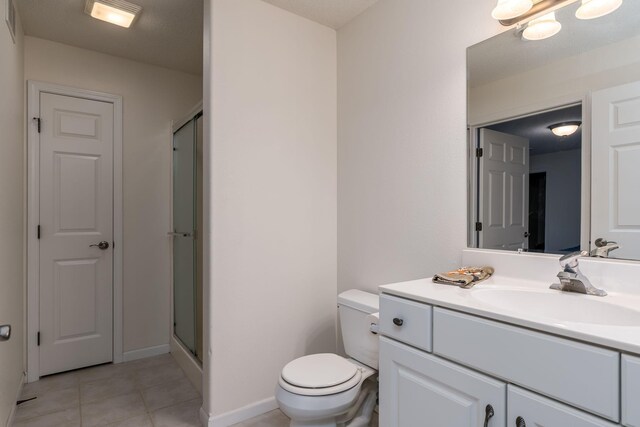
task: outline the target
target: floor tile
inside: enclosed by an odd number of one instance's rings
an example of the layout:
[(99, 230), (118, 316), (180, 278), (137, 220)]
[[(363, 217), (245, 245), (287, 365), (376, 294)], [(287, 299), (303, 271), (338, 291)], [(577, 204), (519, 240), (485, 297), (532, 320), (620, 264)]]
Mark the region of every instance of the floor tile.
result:
[(124, 363), (128, 366), (134, 368), (146, 368), (159, 366), (167, 364), (176, 364), (175, 360), (170, 353), (160, 355), (136, 360)]
[(78, 385), (79, 381), (79, 378), (76, 371), (48, 376), (42, 378), (38, 381), (25, 384), (21, 395), (21, 399), (33, 397), (41, 394), (70, 388)]
[(289, 418), (284, 415), (279, 409), (264, 414), (239, 424), (238, 426), (243, 427), (288, 427), (290, 423)]
[(142, 398), (139, 392), (123, 394), (93, 403), (83, 404), (81, 408), (82, 423), (83, 427), (90, 427), (107, 425), (115, 422), (129, 419), (139, 415), (143, 415), (146, 411)]
[(134, 371), (134, 377), (137, 385), (142, 389), (143, 389), (169, 382), (176, 381), (185, 377), (184, 373), (176, 363), (164, 364), (156, 366), (145, 367), (138, 370)]
[(118, 377), (131, 377), (133, 374), (133, 367), (127, 364), (128, 363), (114, 364), (110, 363), (87, 368), (76, 371), (80, 383), (85, 383)]
[(137, 390), (133, 378), (119, 377), (114, 378), (106, 379), (81, 384), (80, 389), (80, 399), (82, 404), (100, 401), (113, 396), (135, 392)]
[(151, 411), (195, 399), (200, 397), (197, 391), (186, 377), (179, 379), (180, 380), (165, 383), (160, 385), (145, 389), (142, 392), (143, 398), (149, 411)]
[(75, 385), (74, 387), (58, 390), (52, 390), (48, 392), (38, 393), (36, 399), (20, 404), (17, 408), (15, 418), (17, 420), (24, 419), (61, 411), (67, 409), (79, 406), (79, 388)]
[(148, 414), (144, 414), (139, 416), (107, 425), (106, 427), (153, 427), (151, 420)]
[(168, 407), (158, 410), (152, 413), (152, 419), (155, 427), (202, 427), (199, 418), (199, 412), (201, 405), (201, 399), (196, 399), (191, 401)]
[(12, 427), (80, 427), (81, 424), (79, 407), (76, 407), (65, 410), (31, 418), (20, 420), (13, 423)]

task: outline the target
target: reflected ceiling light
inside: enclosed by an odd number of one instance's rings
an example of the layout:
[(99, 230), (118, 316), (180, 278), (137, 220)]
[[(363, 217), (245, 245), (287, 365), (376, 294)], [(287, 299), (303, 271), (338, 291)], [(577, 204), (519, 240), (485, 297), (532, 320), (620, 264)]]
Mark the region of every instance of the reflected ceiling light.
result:
[(120, 26), (125, 28), (129, 28), (142, 11), (142, 7), (123, 0), (87, 0), (85, 7), (85, 12), (94, 18)]
[(533, 6), (533, 0), (498, 0), (496, 7), (492, 10), (492, 18), (499, 20), (511, 19), (519, 16), (525, 13), (530, 10)]
[(529, 22), (522, 35), (524, 39), (536, 41), (545, 39), (553, 36), (559, 32), (562, 27), (561, 23), (556, 20), (555, 16), (555, 12), (551, 12), (551, 13), (544, 15)]
[(585, 20), (598, 18), (613, 12), (621, 6), (623, 0), (582, 0), (582, 3), (575, 14), (577, 18)]
[(582, 122), (578, 121), (573, 121), (569, 122), (565, 122), (552, 125), (548, 127), (556, 136), (562, 137), (566, 137), (571, 135), (575, 133), (579, 128)]

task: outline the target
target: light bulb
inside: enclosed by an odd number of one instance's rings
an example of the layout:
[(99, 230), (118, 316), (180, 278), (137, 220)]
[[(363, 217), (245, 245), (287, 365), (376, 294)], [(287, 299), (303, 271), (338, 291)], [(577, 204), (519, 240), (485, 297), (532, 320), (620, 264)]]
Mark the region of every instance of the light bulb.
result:
[(492, 10), (492, 17), (497, 20), (505, 20), (514, 18), (519, 16), (530, 10), (533, 6), (533, 0), (498, 0), (496, 7)]
[(621, 6), (623, 0), (582, 0), (582, 3), (576, 12), (576, 17), (583, 20), (599, 18), (616, 10)]
[(577, 131), (581, 124), (581, 122), (568, 122), (555, 124), (548, 127), (554, 135), (561, 137), (565, 137), (569, 136), (573, 134)]
[(559, 32), (562, 27), (561, 23), (556, 20), (554, 11), (550, 13), (530, 21), (523, 33), (523, 37), (524, 39), (536, 41), (545, 39), (551, 37)]

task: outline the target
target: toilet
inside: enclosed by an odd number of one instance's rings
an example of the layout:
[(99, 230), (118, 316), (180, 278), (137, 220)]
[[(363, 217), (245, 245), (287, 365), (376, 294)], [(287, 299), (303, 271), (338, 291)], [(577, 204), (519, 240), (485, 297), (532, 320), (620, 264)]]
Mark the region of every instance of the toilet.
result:
[(338, 309), (344, 348), (348, 358), (330, 353), (308, 355), (292, 361), (283, 368), (276, 389), (276, 398), (281, 410), (291, 419), (290, 427), (364, 427), (369, 425), (377, 398), (377, 382), (375, 378), (378, 368), (378, 338), (377, 333), (379, 300), (378, 295), (358, 290), (348, 290), (338, 295)]

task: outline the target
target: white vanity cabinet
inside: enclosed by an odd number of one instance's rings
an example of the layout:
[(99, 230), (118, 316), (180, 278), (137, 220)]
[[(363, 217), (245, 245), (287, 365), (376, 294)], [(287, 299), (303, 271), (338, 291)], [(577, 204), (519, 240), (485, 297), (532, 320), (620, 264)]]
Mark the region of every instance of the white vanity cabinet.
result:
[(507, 425), (515, 427), (615, 427), (618, 425), (576, 409), (569, 406), (528, 391), (513, 385), (509, 385), (507, 397)]
[(486, 422), (486, 427), (640, 427), (640, 357), (622, 354), (618, 351), (458, 311), (408, 299), (403, 296), (383, 294), (380, 299), (380, 425), (386, 427), (484, 427), (486, 405), (491, 405), (494, 415)]
[(476, 427), (485, 425), (485, 419), (489, 419), (487, 425), (493, 427), (505, 427), (505, 416), (506, 384), (437, 357), (381, 336), (380, 344), (380, 425), (387, 427)]

